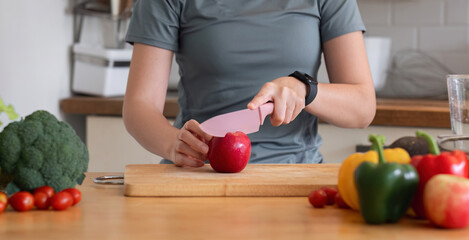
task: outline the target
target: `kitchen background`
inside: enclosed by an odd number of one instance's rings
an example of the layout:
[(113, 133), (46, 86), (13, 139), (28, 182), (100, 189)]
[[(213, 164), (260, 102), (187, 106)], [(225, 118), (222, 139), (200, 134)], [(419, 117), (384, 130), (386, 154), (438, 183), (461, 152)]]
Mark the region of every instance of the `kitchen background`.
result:
[[(86, 140), (86, 120), (84, 115), (65, 115), (60, 112), (58, 101), (72, 95), (72, 54), (74, 19), (72, 8), (79, 1), (69, 0), (18, 0), (12, 1), (0, 0), (0, 95), (6, 104), (13, 104), (20, 115), (25, 116), (38, 109), (44, 109), (72, 124), (79, 136)], [(428, 89), (422, 88), (409, 94), (421, 97), (427, 91), (427, 97), (442, 97), (438, 94), (446, 92), (445, 75), (449, 73), (469, 73), (469, 0), (357, 0), (367, 29), (366, 36), (377, 36), (390, 38), (392, 42), (390, 52), (392, 57), (400, 63), (406, 63), (391, 69), (386, 84), (378, 93), (383, 96), (397, 96), (410, 93), (395, 91), (396, 83), (409, 84), (410, 80), (427, 83)], [(100, 20), (87, 18), (83, 26), (84, 31), (81, 40), (94, 44), (103, 44), (105, 37), (101, 28), (105, 24)], [(0, 120), (7, 123), (8, 119), (1, 115)], [(417, 70), (409, 70), (407, 66), (416, 66)], [(414, 84), (404, 89), (413, 89)], [(320, 78), (324, 78), (324, 72), (320, 73)], [(340, 132), (340, 129), (327, 129)]]

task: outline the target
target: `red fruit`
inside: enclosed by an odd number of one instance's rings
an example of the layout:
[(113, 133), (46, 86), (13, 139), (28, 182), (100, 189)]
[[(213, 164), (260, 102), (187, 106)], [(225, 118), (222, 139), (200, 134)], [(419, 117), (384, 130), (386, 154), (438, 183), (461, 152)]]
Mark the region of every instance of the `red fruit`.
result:
[(47, 194), (47, 193), (39, 191), (38, 191), (34, 193), (34, 204), (37, 209), (41, 210), (45, 210), (49, 208), (50, 204), (50, 199)]
[(66, 209), (73, 205), (73, 199), (72, 195), (68, 192), (61, 191), (63, 192), (56, 193), (50, 200), (50, 204), (54, 210), (61, 211)]
[(6, 203), (2, 202), (0, 202), (0, 213), (1, 213), (6, 209), (7, 205)]
[(62, 190), (71, 194), (73, 198), (73, 202), (72, 206), (73, 206), (77, 204), (81, 201), (81, 193), (78, 189), (74, 188), (69, 188), (64, 190)]
[(24, 191), (20, 191), (11, 196), (9, 200), (10, 205), (12, 206), (14, 210), (21, 212), (27, 211), (31, 210), (34, 206), (34, 198), (32, 194), (28, 192)]
[(469, 226), (469, 179), (463, 177), (447, 174), (437, 174), (428, 181), (424, 189), (423, 200), (424, 208), (428, 219), (435, 225), (444, 228), (464, 228)]
[(337, 206), (337, 207), (346, 209), (349, 208), (350, 208), (345, 201), (344, 201), (339, 192), (337, 192), (335, 196), (335, 202)]
[(325, 191), (321, 189), (319, 189), (310, 193), (309, 197), (308, 198), (313, 207), (318, 208), (322, 208), (326, 205), (327, 201), (327, 195)]
[(54, 189), (51, 187), (46, 185), (44, 186), (39, 187), (34, 190), (34, 194), (38, 192), (43, 192), (47, 194), (48, 198), (51, 198), (55, 193)]
[(327, 196), (327, 200), (326, 204), (329, 205), (333, 205), (335, 202), (335, 197), (338, 192), (337, 188), (331, 187), (324, 187), (323, 189), (325, 192)]
[(8, 196), (4, 193), (0, 191), (0, 203), (3, 203), (7, 205), (8, 203)]
[(8, 198), (6, 194), (0, 191), (0, 213), (2, 213), (6, 208), (8, 204)]
[(244, 133), (239, 131), (234, 133), (228, 133), (223, 137), (213, 137), (209, 144), (209, 149), (208, 156), (209, 162), (211, 166), (214, 170), (218, 172), (229, 173), (236, 173), (242, 171), (246, 166), (249, 160), (251, 152), (251, 143), (248, 136)]
[(427, 183), (430, 180), (435, 176), (439, 174), (449, 174), (466, 178), (468, 177), (469, 167), (469, 162), (467, 161), (467, 157), (465, 153), (459, 150), (456, 150), (452, 152), (443, 152), (438, 155), (429, 154), (427, 155), (418, 155), (411, 158), (411, 163), (415, 168), (419, 176), (419, 182), (418, 187), (411, 204), (413, 210), (418, 218), (427, 218), (424, 206), (424, 190)]

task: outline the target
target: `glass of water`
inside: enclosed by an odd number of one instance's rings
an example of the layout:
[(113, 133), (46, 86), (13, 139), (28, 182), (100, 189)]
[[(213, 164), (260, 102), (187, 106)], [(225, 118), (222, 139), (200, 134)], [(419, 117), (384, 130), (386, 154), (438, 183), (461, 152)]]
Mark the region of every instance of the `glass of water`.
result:
[[(448, 98), (449, 102), (452, 133), (456, 135), (469, 136), (469, 75), (448, 75), (447, 78)], [(469, 141), (457, 141), (453, 143), (457, 144), (453, 147), (463, 150), (469, 149)]]

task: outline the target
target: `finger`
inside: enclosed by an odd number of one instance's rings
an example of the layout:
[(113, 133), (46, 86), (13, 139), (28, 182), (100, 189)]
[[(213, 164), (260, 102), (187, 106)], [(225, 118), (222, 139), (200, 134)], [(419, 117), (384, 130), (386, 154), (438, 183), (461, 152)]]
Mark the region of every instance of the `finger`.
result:
[(265, 84), (264, 85), (255, 97), (248, 103), (247, 107), (252, 110), (257, 108), (261, 105), (267, 102), (272, 100), (272, 96), (273, 96), (275, 92), (275, 88), (274, 83), (269, 82)]
[(193, 164), (194, 165), (189, 165), (187, 166), (196, 167), (201, 167), (205, 165), (205, 162), (202, 160), (194, 158), (190, 156), (187, 156), (187, 159), (190, 161), (188, 162)]
[(275, 99), (274, 102), (274, 111), (271, 116), (271, 122), (273, 126), (280, 126), (283, 121), (285, 117), (286, 107), (286, 102), (283, 100), (285, 99)]
[(305, 101), (300, 101), (299, 103), (298, 101), (296, 105), (295, 103), (295, 109), (293, 114), (293, 118), (292, 121), (298, 116), (305, 107), (304, 102)]
[(180, 132), (178, 136), (178, 139), (186, 144), (191, 148), (196, 151), (203, 154), (207, 154), (209, 149), (208, 145), (204, 142), (200, 140), (189, 131), (185, 130), (184, 130)]
[(200, 167), (204, 165), (204, 162), (198, 159), (193, 158), (189, 156), (182, 154), (177, 154), (176, 157), (174, 164), (179, 167), (185, 166), (194, 167)]
[(176, 145), (176, 146), (175, 150), (179, 153), (182, 153), (188, 156), (198, 159), (202, 161), (208, 157), (204, 154), (196, 151), (189, 146), (185, 143), (181, 141)]
[(295, 104), (290, 102), (287, 102), (287, 105), (285, 113), (285, 117), (283, 123), (284, 124), (289, 124), (294, 118), (293, 113), (294, 115), (295, 108)]
[(209, 148), (207, 144), (203, 141), (202, 141), (189, 130), (187, 128), (185, 124), (182, 130), (181, 128), (181, 130), (178, 135), (178, 139), (184, 142), (188, 145), (193, 149), (201, 153), (206, 154), (208, 153)]
[[(203, 143), (208, 142), (214, 137), (205, 132), (200, 128), (200, 124), (195, 120), (192, 119), (187, 122), (186, 123), (184, 126), (187, 130), (199, 137), (200, 137), (206, 141)], [(208, 146), (207, 147), (208, 149)]]

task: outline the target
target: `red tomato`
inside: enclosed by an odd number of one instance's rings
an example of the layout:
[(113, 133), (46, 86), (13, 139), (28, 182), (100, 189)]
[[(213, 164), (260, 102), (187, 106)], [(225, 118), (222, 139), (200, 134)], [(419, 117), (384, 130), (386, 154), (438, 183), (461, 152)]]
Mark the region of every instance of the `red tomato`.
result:
[(38, 192), (43, 192), (47, 194), (48, 198), (51, 198), (55, 193), (54, 189), (52, 187), (45, 185), (47, 186), (42, 186), (37, 188), (34, 190), (34, 194)]
[(20, 191), (11, 196), (9, 200), (10, 205), (17, 211), (22, 212), (31, 210), (34, 206), (34, 198), (32, 194), (28, 192), (24, 191)]
[(0, 191), (0, 213), (2, 213), (6, 208), (8, 204), (8, 196), (4, 193)]
[(8, 204), (8, 196), (4, 193), (0, 191), (0, 213), (2, 213), (6, 208)]
[(327, 200), (326, 204), (329, 205), (333, 205), (335, 202), (335, 197), (338, 191), (337, 188), (331, 187), (324, 187), (323, 189), (325, 192), (327, 196)]
[(344, 201), (339, 192), (338, 191), (335, 197), (335, 201), (336, 205), (340, 208), (349, 208), (349, 207), (345, 201)]
[(8, 203), (8, 196), (4, 193), (0, 191), (0, 203), (4, 203), (6, 206)]
[(0, 202), (0, 213), (1, 213), (6, 209), (7, 205), (6, 203), (2, 202)]
[(72, 206), (74, 206), (75, 205), (81, 201), (81, 193), (78, 189), (74, 188), (69, 188), (64, 190), (62, 190), (71, 194), (73, 198), (73, 202)]
[(38, 191), (34, 193), (34, 204), (38, 210), (46, 210), (49, 208), (50, 204), (50, 199), (47, 194), (47, 193), (39, 191)]
[(73, 198), (71, 194), (67, 192), (61, 191), (63, 192), (56, 193), (50, 200), (50, 204), (54, 210), (61, 211), (66, 209), (73, 205)]
[(319, 189), (310, 193), (310, 194), (308, 198), (310, 203), (316, 208), (322, 208), (326, 205), (327, 201), (327, 195), (323, 189)]

